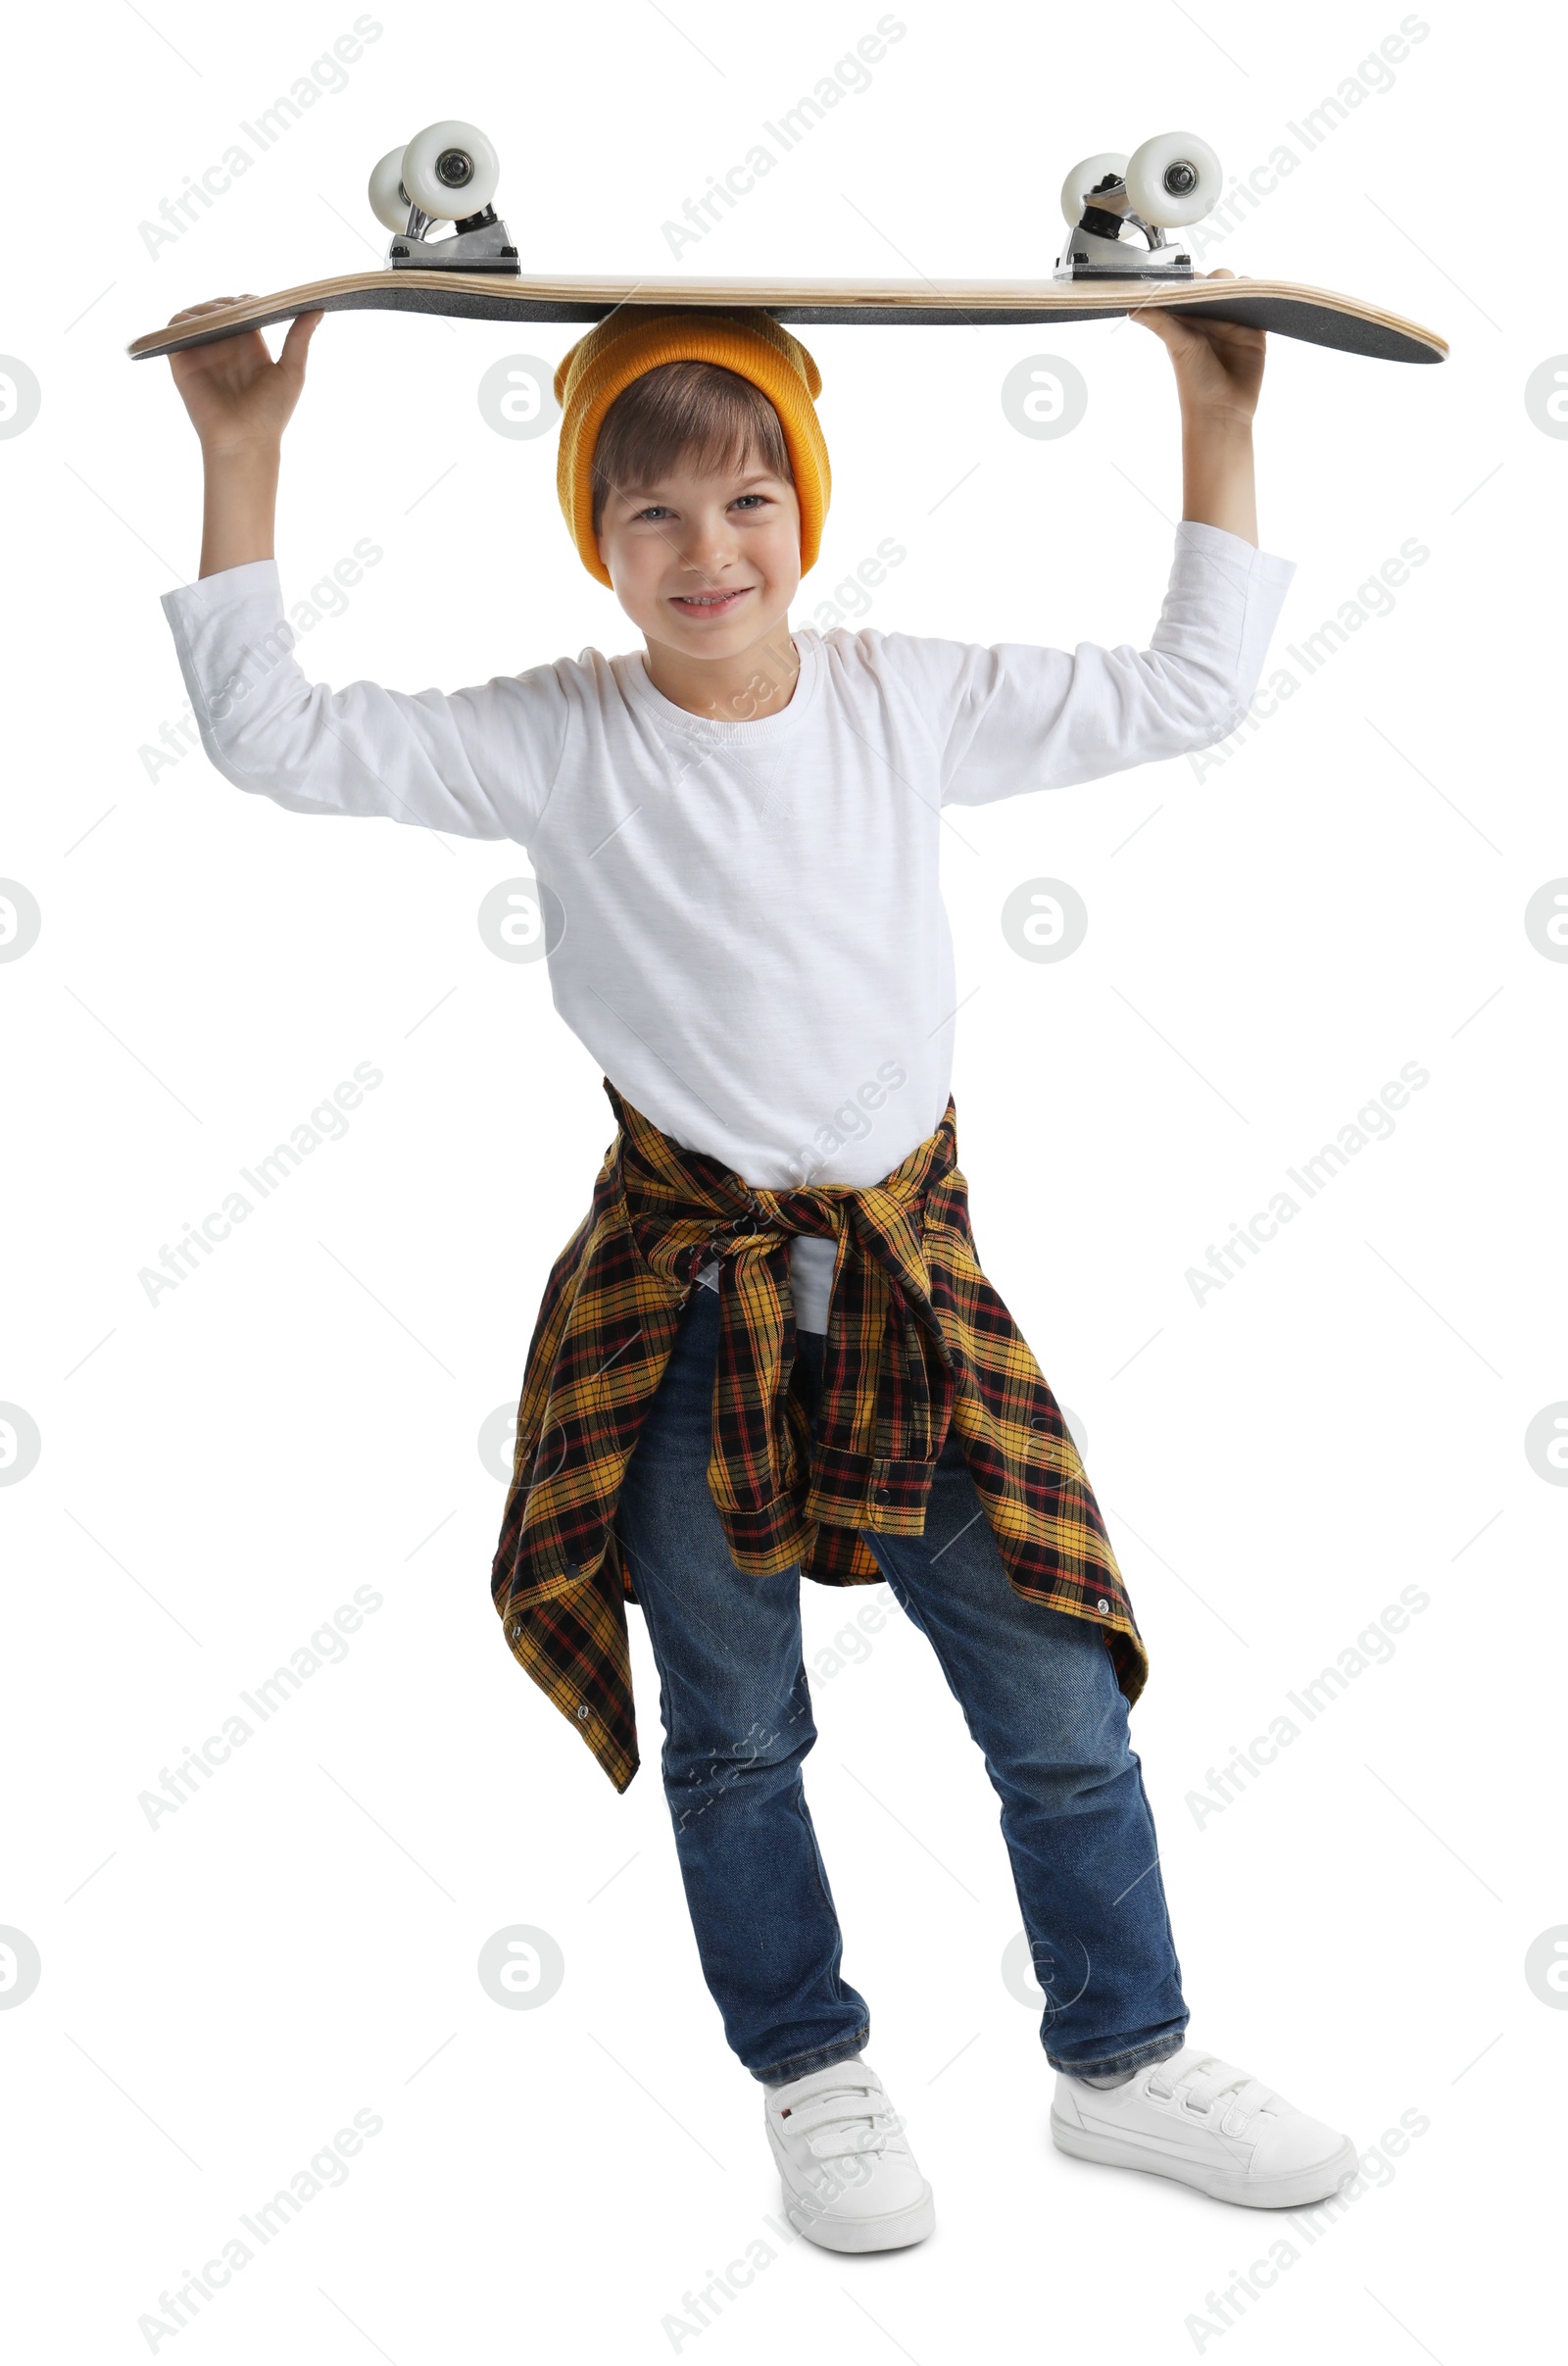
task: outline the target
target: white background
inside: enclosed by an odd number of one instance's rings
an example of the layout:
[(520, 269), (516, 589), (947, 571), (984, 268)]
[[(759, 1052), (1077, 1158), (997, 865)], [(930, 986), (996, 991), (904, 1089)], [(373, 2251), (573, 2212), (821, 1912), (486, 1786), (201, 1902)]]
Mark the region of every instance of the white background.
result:
[[(1566, 965), (1532, 948), (1524, 905), (1567, 866), (1556, 706), (1563, 444), (1526, 416), (1525, 380), (1568, 342), (1550, 194), (1563, 60), (1544, 15), (1427, 9), (1428, 34), (1207, 260), (1365, 296), (1446, 333), (1448, 364), (1408, 370), (1272, 339), (1257, 432), (1263, 546), (1298, 562), (1275, 655), (1329, 617), (1412, 536), (1430, 561), (1222, 765), (1169, 764), (953, 818), (944, 863), (964, 1004), (954, 1089), (981, 1256), (1076, 1419), (1153, 1660), (1134, 1728), (1157, 1818), (1195, 2035), (1371, 2146), (1408, 2111), (1431, 2124), (1315, 2245), (1274, 2219), (1054, 2154), (1037, 2019), (1000, 1975), (1019, 1918), (986, 1776), (922, 1641), (894, 1617), (864, 1659), (818, 1683), (809, 1794), (883, 2072), (939, 2201), (932, 2242), (861, 2262), (780, 2242), (759, 2100), (701, 1984), (659, 1782), (652, 1662), (632, 1613), (645, 1767), (623, 1799), (508, 1655), (487, 1594), (502, 1495), (477, 1434), (516, 1395), (538, 1296), (612, 1131), (597, 1069), (552, 1012), (545, 968), (495, 960), (474, 913), (522, 850), (288, 813), (229, 789), (195, 751), (150, 779), (142, 757), (185, 696), (157, 597), (197, 571), (200, 455), (166, 370), (122, 349), (187, 302), (364, 268), (384, 242), (363, 196), (375, 158), (440, 114), (487, 126), (525, 270), (663, 272), (669, 220), (872, 28), (867, 7), (374, 10), (382, 31), (346, 77), (156, 258), (138, 228), (332, 47), (354, 8), (122, 4), (13, 27), (5, 348), (41, 383), (36, 422), (5, 442), (7, 739), (1, 866), (42, 909), (38, 943), (0, 970), (10, 1135), (0, 1397), (38, 1424), (37, 1466), (0, 1494), (6, 1836), (0, 1917), (41, 1951), (38, 1989), (1, 2018), (11, 2346), (27, 2359), (147, 2356), (139, 2321), (363, 2108), (384, 2123), (351, 2167), (155, 2354), (207, 2360), (721, 2359), (1028, 2357), (1480, 2360), (1520, 2344), (1544, 2296), (1549, 2103), (1568, 2025), (1525, 1981), (1526, 1948), (1568, 1918), (1556, 1796), (1564, 1492), (1527, 1462), (1526, 1424), (1566, 1398), (1559, 1194)], [(1043, 12), (901, 4), (905, 38), (681, 263), (692, 271), (1042, 275), (1059, 245), (1058, 181), (1079, 156), (1185, 124), (1245, 174), (1396, 30), (1399, 2), (1270, 12), (1223, 0)], [(1176, 404), (1166, 355), (1139, 328), (813, 329), (835, 499), (798, 624), (889, 534), (908, 550), (867, 620), (964, 640), (1147, 641), (1181, 504)], [(278, 561), (292, 602), (367, 535), (385, 558), (299, 648), (312, 678), (455, 686), (636, 635), (573, 555), (555, 499), (555, 439), (503, 440), (474, 400), (497, 357), (559, 357), (576, 333), (358, 315), (324, 321), (285, 452)], [(136, 1277), (365, 1060), (385, 1080), (297, 1176), (155, 1308)], [(1238, 1278), (1199, 1306), (1184, 1275), (1410, 1060), (1431, 1083)], [(156, 1830), (137, 1800), (363, 1584), (384, 1599), (351, 1645)], [(1187, 1797), (1410, 1584), (1430, 1605), (1249, 1791), (1200, 1825)], [(1060, 965), (1020, 961), (999, 924), (1006, 895), (1036, 876), (1069, 881), (1089, 905), (1088, 940)], [(1019, 435), (998, 395), (1017, 360), (1062, 352), (1088, 378), (1088, 417), (1058, 442)], [(502, 2011), (477, 1982), (479, 1947), (514, 1923), (555, 1938), (566, 1977), (545, 2007)], [(684, 2296), (760, 2237), (777, 2255), (705, 2331), (671, 2336)], [(1282, 2236), (1300, 2255), (1228, 2331), (1187, 2323)], [(808, 1588), (808, 1658), (869, 1599)]]

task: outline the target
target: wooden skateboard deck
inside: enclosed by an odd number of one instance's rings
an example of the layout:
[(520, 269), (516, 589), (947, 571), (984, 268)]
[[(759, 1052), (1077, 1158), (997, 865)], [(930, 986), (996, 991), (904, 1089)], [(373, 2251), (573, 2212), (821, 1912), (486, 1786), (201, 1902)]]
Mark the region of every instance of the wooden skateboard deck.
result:
[(621, 306), (758, 306), (785, 323), (1025, 324), (1104, 320), (1146, 308), (1211, 316), (1316, 345), (1390, 361), (1436, 364), (1449, 349), (1437, 333), (1386, 311), (1320, 289), (1256, 278), (1000, 280), (530, 277), (456, 270), (394, 269), (382, 267), (230, 304), (192, 320), (147, 332), (126, 348), (132, 360), (167, 355), (315, 311), (394, 311), (501, 321), (594, 322)]

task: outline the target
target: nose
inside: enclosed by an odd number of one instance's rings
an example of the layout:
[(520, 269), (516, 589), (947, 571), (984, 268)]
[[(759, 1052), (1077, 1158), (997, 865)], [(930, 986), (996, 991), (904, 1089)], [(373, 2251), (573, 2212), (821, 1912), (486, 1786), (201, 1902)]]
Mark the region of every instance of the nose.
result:
[(722, 518), (700, 518), (692, 520), (681, 540), (679, 557), (683, 567), (705, 577), (719, 573), (733, 557), (734, 546), (731, 530)]

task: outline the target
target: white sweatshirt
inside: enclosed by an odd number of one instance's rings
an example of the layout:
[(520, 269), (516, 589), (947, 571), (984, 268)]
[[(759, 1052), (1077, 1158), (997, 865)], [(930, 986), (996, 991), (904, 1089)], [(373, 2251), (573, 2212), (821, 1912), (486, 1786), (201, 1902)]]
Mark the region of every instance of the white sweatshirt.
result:
[[(1204, 747), (1234, 730), (1251, 698), (1293, 566), (1212, 526), (1183, 523), (1161, 616), (1148, 650), (974, 645), (871, 629), (795, 630), (801, 671), (788, 707), (760, 720), (724, 722), (689, 715), (651, 685), (642, 652), (606, 658), (595, 649), (454, 693), (311, 684), (294, 659), (273, 561), (241, 565), (163, 597), (206, 752), (227, 780), (298, 813), (374, 815), (526, 848), (543, 902), (555, 1007), (621, 1095), (684, 1147), (718, 1157), (753, 1185), (868, 1184), (885, 1176), (940, 1120), (950, 1093), (956, 997), (952, 941), (939, 886), (940, 810), (1066, 785)], [(790, 1257), (798, 1325), (825, 1329), (835, 1244), (797, 1236)]]

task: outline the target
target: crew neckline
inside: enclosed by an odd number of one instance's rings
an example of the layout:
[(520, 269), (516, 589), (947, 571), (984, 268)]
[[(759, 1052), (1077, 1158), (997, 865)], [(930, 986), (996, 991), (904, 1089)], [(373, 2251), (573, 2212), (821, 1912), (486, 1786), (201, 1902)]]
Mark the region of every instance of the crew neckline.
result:
[(800, 668), (793, 696), (786, 708), (766, 716), (731, 721), (696, 715), (668, 699), (648, 677), (645, 650), (626, 654), (624, 685), (662, 726), (724, 744), (747, 744), (781, 738), (789, 727), (798, 727), (816, 693), (821, 670), (818, 635), (810, 627), (800, 627), (792, 632)]

